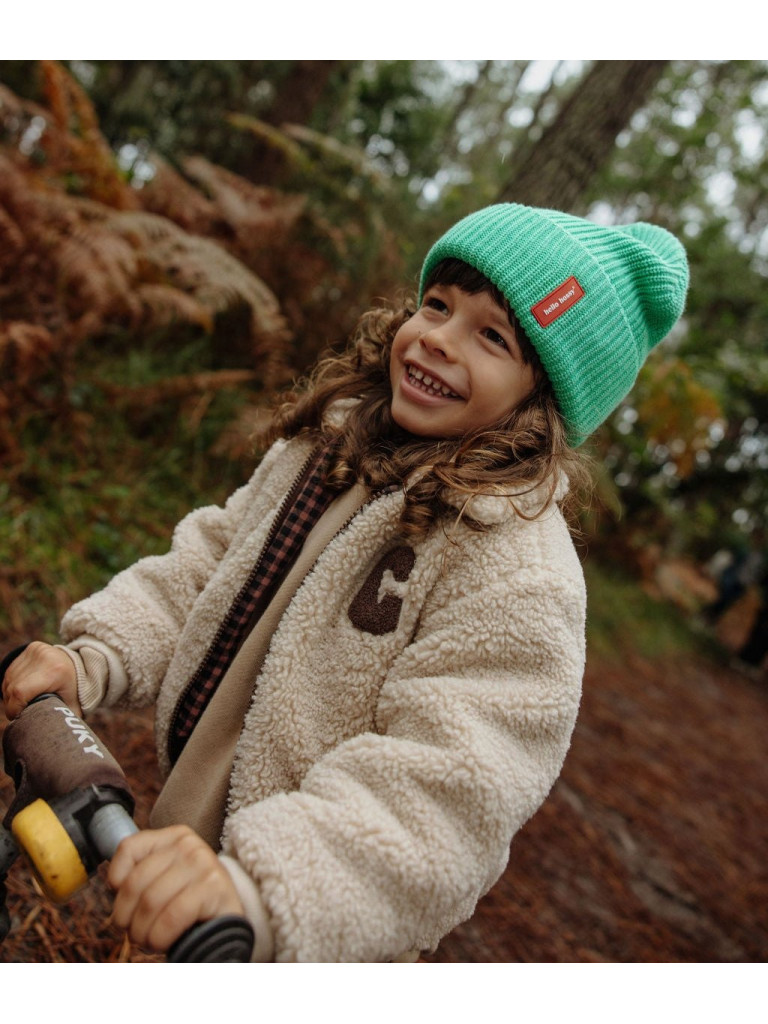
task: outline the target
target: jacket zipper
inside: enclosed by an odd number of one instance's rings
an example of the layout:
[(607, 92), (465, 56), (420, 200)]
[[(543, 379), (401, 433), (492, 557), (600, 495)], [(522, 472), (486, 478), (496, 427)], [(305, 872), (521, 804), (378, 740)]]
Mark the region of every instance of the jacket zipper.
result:
[(282, 501), (262, 549), (258, 560), (236, 595), (226, 616), (219, 626), (217, 631), (196, 671), (179, 696), (172, 714), (166, 741), (166, 749), (172, 765), (180, 754), (174, 759), (170, 748), (183, 703), (188, 694), (209, 666), (213, 653), (216, 649), (225, 631), (225, 627), (230, 615), (231, 609), (236, 606), (242, 593), (250, 587), (261, 571), (265, 554), (269, 549), (293, 502), (308, 475), (317, 453), (317, 448), (307, 458), (293, 484)]

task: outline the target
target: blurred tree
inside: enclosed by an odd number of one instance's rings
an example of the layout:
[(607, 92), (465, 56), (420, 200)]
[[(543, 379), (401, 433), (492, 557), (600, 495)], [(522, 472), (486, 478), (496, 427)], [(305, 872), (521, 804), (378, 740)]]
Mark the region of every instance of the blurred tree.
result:
[(533, 146), (521, 147), (515, 154), (509, 174), (497, 198), (501, 202), (515, 201), (537, 206), (550, 206), (574, 212), (579, 209), (583, 195), (600, 169), (605, 166), (613, 152), (619, 132), (625, 128), (638, 108), (643, 105), (665, 68), (667, 61), (596, 61), (573, 89), (553, 120), (544, 130)]
[[(666, 226), (685, 241), (691, 264), (691, 286), (684, 325), (659, 351), (641, 378), (640, 386), (604, 431), (602, 449), (633, 523), (643, 523), (638, 539), (650, 537), (706, 557), (719, 547), (765, 523), (768, 506), (768, 291), (765, 280), (768, 266), (768, 158), (764, 141), (768, 116), (768, 64), (763, 61), (671, 62), (650, 100), (621, 135), (609, 166), (592, 181), (586, 196), (592, 216), (618, 220), (647, 219)], [(654, 385), (664, 392), (670, 382), (658, 374), (663, 362), (683, 361), (697, 387), (705, 388), (716, 402), (706, 413), (699, 402), (695, 439), (671, 428), (676, 421), (671, 412), (664, 430), (658, 412), (663, 395), (653, 396)]]
[[(330, 82), (334, 82), (334, 94), (338, 93), (356, 62), (327, 61), (62, 61), (89, 93), (104, 137), (129, 162), (131, 153), (137, 161), (153, 150), (172, 162), (181, 154), (198, 153), (256, 181), (269, 182), (283, 169), (275, 153), (247, 136), (232, 130), (227, 118), (233, 111), (256, 116), (271, 124), (308, 123)], [(0, 78), (19, 96), (40, 101), (46, 91), (37, 62), (0, 61)]]

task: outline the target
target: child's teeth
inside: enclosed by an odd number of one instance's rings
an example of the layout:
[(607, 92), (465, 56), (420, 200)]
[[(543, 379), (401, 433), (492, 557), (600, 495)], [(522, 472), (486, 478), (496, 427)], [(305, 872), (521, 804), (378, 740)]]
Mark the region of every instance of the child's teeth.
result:
[(420, 382), (424, 389), (430, 389), (433, 394), (440, 394), (445, 397), (457, 397), (451, 389), (444, 385), (435, 381), (427, 374), (415, 367), (409, 365), (408, 372), (410, 377)]

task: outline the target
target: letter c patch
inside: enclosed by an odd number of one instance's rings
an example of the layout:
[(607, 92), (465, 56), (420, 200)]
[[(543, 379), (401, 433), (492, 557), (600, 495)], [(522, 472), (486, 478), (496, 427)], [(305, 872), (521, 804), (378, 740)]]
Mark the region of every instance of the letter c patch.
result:
[(397, 585), (407, 581), (415, 562), (415, 551), (405, 544), (388, 551), (378, 562), (349, 606), (348, 615), (352, 624), (362, 631), (377, 635), (383, 635), (396, 630), (402, 605), (402, 588)]

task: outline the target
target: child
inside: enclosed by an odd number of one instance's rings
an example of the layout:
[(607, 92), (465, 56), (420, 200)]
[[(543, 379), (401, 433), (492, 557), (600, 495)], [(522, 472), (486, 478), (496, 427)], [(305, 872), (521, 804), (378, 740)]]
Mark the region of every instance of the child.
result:
[(438, 240), (425, 259), (418, 310), (374, 311), (364, 319), (350, 354), (321, 363), (303, 394), (277, 414), (271, 431), (274, 442), (250, 481), (221, 508), (201, 508), (179, 523), (168, 555), (144, 559), (65, 614), (62, 648), (33, 643), (9, 666), (2, 692), (11, 718), (37, 693), (53, 690), (85, 713), (98, 706), (157, 706), (156, 725), (160, 764), (169, 777), (153, 813), (153, 828), (123, 841), (109, 868), (117, 920), (137, 942), (163, 951), (193, 922), (227, 912), (245, 913), (254, 924), (256, 961), (382, 961), (414, 958), (466, 918), (505, 869), (512, 836), (540, 805), (560, 772), (575, 721), (583, 672), (585, 599), (582, 573), (560, 507), (568, 489), (585, 477), (577, 447), (627, 395), (649, 350), (666, 335), (682, 312), (689, 277), (683, 248), (669, 233), (648, 224), (606, 228), (559, 212), (503, 203), (467, 216)]

